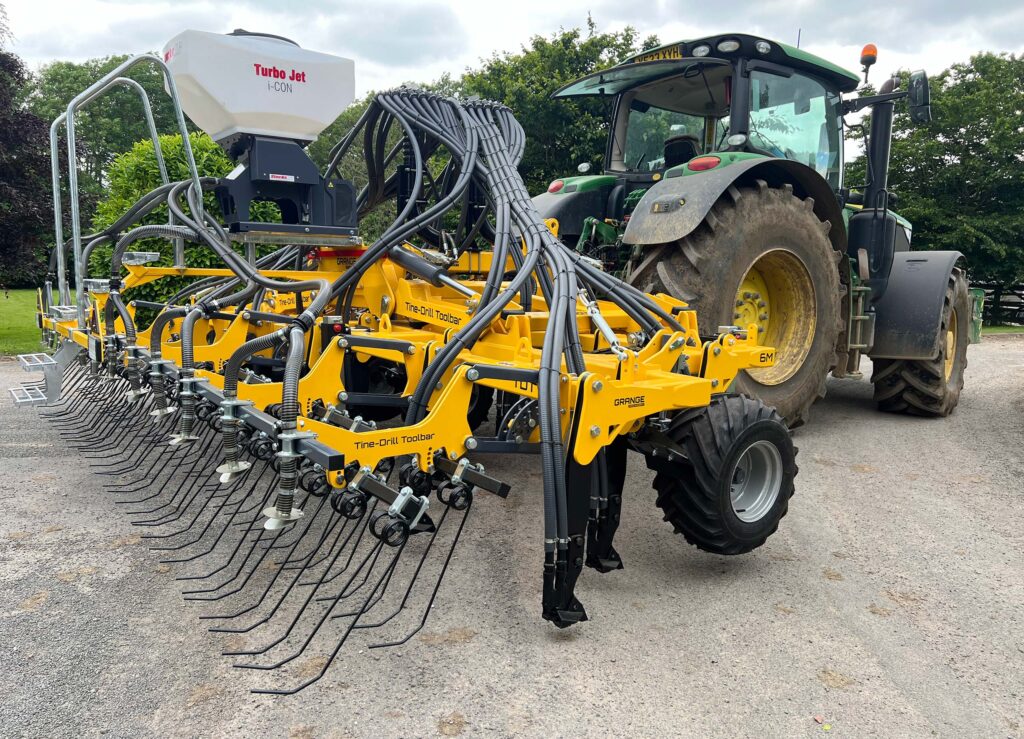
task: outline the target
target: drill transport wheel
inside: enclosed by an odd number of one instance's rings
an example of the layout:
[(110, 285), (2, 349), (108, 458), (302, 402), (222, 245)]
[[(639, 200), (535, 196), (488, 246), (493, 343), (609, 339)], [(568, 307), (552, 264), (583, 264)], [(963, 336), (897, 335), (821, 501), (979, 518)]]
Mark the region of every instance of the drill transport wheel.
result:
[(710, 407), (679, 413), (668, 432), (669, 437), (685, 451), (686, 460), (648, 456), (648, 465), (657, 472), (654, 481), (658, 505), (677, 532), (682, 534), (690, 544), (708, 552), (730, 555), (746, 553), (762, 545), (776, 529), (787, 511), (797, 471), (795, 449), (783, 419), (775, 410), (752, 398), (738, 395), (723, 395), (713, 399)]

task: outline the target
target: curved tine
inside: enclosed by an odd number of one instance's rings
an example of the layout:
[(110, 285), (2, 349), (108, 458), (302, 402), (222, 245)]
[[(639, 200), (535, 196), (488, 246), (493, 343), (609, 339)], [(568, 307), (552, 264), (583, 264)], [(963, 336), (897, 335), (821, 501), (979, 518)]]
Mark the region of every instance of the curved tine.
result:
[[(204, 490), (216, 490), (217, 486), (208, 486), (211, 479), (218, 473), (214, 471), (209, 474), (204, 482), (197, 485), (198, 479), (194, 480), (182, 494), (183, 504), (178, 504), (175, 508), (176, 514), (164, 520), (158, 519), (143, 521), (132, 521), (133, 525), (146, 526), (158, 526), (180, 520), (188, 509)], [(208, 495), (200, 509), (200, 513), (213, 497)], [(134, 515), (134, 512), (126, 512), (130, 515)]]
[[(241, 550), (241, 546), (250, 534), (255, 532), (257, 536), (249, 538), (250, 544), (248, 550), (241, 559), (235, 572), (225, 581), (211, 588), (182, 591), (186, 600), (208, 600), (204, 598), (192, 598), (188, 596), (209, 593), (213, 593), (225, 587), (238, 578), (257, 547), (262, 542), (272, 542), (282, 535), (285, 531), (278, 531), (267, 538), (263, 538), (266, 531), (260, 523), (262, 513), (257, 513), (248, 523), (248, 527), (239, 539), (238, 543), (229, 560), (222, 569), (226, 569), (234, 559), (236, 554)], [(268, 546), (263, 556), (270, 551)]]
[[(194, 561), (209, 555), (214, 551), (226, 533), (231, 530), (232, 522), (236, 516), (245, 515), (241, 508), (246, 499), (255, 489), (255, 482), (253, 486), (249, 491), (244, 491), (242, 496), (237, 502), (237, 507), (230, 514), (209, 546), (204, 550), (188, 557), (161, 560), (162, 563), (176, 563)], [(269, 499), (269, 493), (263, 497), (264, 505)], [(244, 535), (239, 539), (239, 545), (244, 539)], [(180, 578), (183, 579), (194, 579), (192, 578)], [(192, 543), (198, 543), (198, 540)]]
[[(333, 608), (333, 605), (325, 609), (312, 629), (297, 651), (273, 664), (269, 665), (263, 665), (248, 663), (234, 663), (234, 667), (246, 669), (271, 670), (279, 668), (301, 655), (328, 619)], [(372, 561), (371, 570), (375, 565), (384, 546), (383, 541), (378, 541), (367, 553), (359, 567), (361, 570), (367, 563)], [(264, 654), (275, 646), (283, 642), (292, 628), (291, 626), (286, 634), (262, 649), (252, 652), (244, 652), (244, 654)], [(384, 579), (397, 562), (405, 545), (396, 550), (395, 554), (378, 584)], [(300, 619), (306, 609), (302, 609), (292, 622), (292, 626)], [(367, 600), (376, 592), (376, 587), (371, 593)], [(351, 632), (351, 625), (346, 633)]]
[[(237, 618), (258, 608), (265, 600), (280, 576), (285, 570), (279, 567), (276, 571), (260, 596), (253, 604), (232, 614), (214, 614), (202, 615), (198, 618), (204, 620), (227, 620)], [(208, 630), (215, 632), (245, 633), (268, 621), (273, 616), (292, 590), (301, 575), (301, 570), (293, 577), (272, 609), (266, 616), (250, 626), (236, 629), (232, 628), (213, 627)], [(346, 519), (333, 511), (329, 529), (333, 529), (341, 521), (344, 530)], [(293, 544), (293, 549), (298, 547), (299, 539)], [(323, 504), (322, 502), (313, 515), (318, 513)], [(317, 550), (322, 544), (322, 540), (317, 545)]]
[[(318, 674), (302, 683), (294, 688), (287, 690), (255, 689), (250, 692), (262, 694), (291, 695), (297, 693), (321, 679), (325, 674), (344, 645), (365, 609), (354, 618), (340, 639)], [(256, 669), (275, 669), (298, 657), (309, 645), (323, 621), (323, 619), (297, 653), (271, 666), (233, 665), (237, 667), (252, 667)], [(400, 548), (393, 558), (388, 567), (388, 571), (392, 570), (400, 558), (402, 549)], [(385, 578), (382, 577), (367, 598), (367, 603), (371, 600)]]
[[(212, 597), (197, 597), (205, 594), (216, 593), (238, 579), (248, 563), (260, 542), (272, 541), (282, 534), (281, 530), (264, 539), (265, 530), (260, 526), (256, 531), (257, 537), (251, 538), (251, 545), (235, 571), (228, 579), (218, 585), (208, 588), (183, 591), (184, 599), (190, 601), (207, 601), (218, 600), (231, 593), (224, 594)], [(269, 548), (265, 548), (253, 569), (257, 567), (262, 560), (269, 552)], [(251, 533), (254, 529), (250, 529), (247, 533)], [(246, 540), (243, 535), (242, 541)]]
[[(436, 525), (428, 543), (423, 552), (412, 576), (402, 600), (396, 610), (388, 616), (374, 624), (361, 624), (356, 628), (374, 628), (382, 626), (387, 623), (401, 612), (405, 607), (415, 584), (418, 580), (423, 566), (451, 509), (448, 505), (445, 509)], [(332, 618), (339, 618), (337, 615)]]
[[(221, 600), (227, 597), (241, 592), (260, 568), (266, 558), (268, 557), (275, 547), (271, 546), (267, 546), (254, 564), (250, 569), (239, 585), (232, 590), (217, 595), (209, 598), (193, 598), (189, 600), (201, 600), (210, 601)], [(305, 517), (306, 526), (303, 534), (308, 532), (316, 513), (322, 508), (323, 502), (311, 515)], [(280, 531), (278, 536), (270, 541), (275, 543), (278, 538), (282, 538), (288, 531)], [(271, 581), (275, 581), (282, 568), (277, 567)], [(301, 541), (303, 535), (298, 535), (293, 546), (297, 546)], [(223, 587), (229, 583), (225, 583), (217, 588)]]
[[(179, 504), (180, 504), (179, 497), (183, 500), (189, 496), (195, 486), (195, 479), (187, 488), (188, 476), (186, 475), (184, 480), (177, 481), (175, 478), (175, 471), (169, 472), (169, 474), (164, 486), (175, 480), (177, 486), (167, 502), (155, 508), (141, 511), (125, 511), (129, 515), (148, 515), (171, 507), (172, 511), (180, 511)], [(171, 513), (166, 514), (162, 514), (155, 519), (151, 519), (143, 521), (133, 522), (139, 525), (151, 525), (155, 521), (159, 521)], [(163, 491), (162, 487), (158, 494)]]
[[(239, 537), (229, 557), (224, 564), (203, 575), (178, 576), (175, 580), (205, 580), (228, 568), (245, 541), (259, 517), (259, 513), (248, 522), (248, 528)], [(276, 486), (276, 477), (273, 477), (267, 487), (260, 504), (256, 508), (260, 510), (266, 505)], [(198, 556), (205, 556), (212, 553), (220, 539), (220, 535), (210, 549)], [(230, 529), (230, 522), (237, 513), (229, 519), (228, 524), (222, 532), (221, 536)]]
[[(369, 521), (368, 514), (364, 513), (363, 521), (362, 525), (355, 523), (345, 540), (334, 554), (331, 564), (321, 576), (320, 580), (307, 596), (301, 605), (283, 635), (261, 649), (255, 650), (226, 651), (221, 653), (227, 656), (256, 655), (265, 653), (287, 639), (312, 602), (317, 590), (324, 582), (324, 576), (341, 554), (348, 546), (356, 530), (365, 529)], [(379, 552), (382, 542), (378, 542), (378, 545), (370, 549), (359, 568), (361, 569), (375, 552)], [(358, 568), (352, 575), (353, 579), (358, 572)], [(326, 613), (321, 622), (326, 621)], [(358, 539), (355, 546), (358, 547)]]
[[(200, 541), (226, 506), (234, 494), (240, 490), (253, 468), (251, 467), (232, 483), (223, 496), (211, 496), (210, 500), (222, 497), (222, 501), (210, 517), (201, 531), (196, 538), (179, 545), (162, 547), (149, 547), (153, 551), (177, 551), (185, 548)], [(155, 535), (143, 535), (143, 538), (168, 538), (185, 533), (186, 529), (171, 534)]]
[[(225, 491), (216, 486), (212, 488), (208, 486), (202, 486), (196, 492), (196, 497), (204, 491), (213, 491), (213, 493), (206, 496), (198, 508), (191, 520), (185, 527), (169, 533), (157, 534), (145, 534), (141, 535), (141, 539), (167, 539), (175, 537), (188, 533), (192, 528), (196, 524), (213, 501), (222, 499), (225, 501), (231, 497), (233, 491)], [(191, 505), (191, 501), (182, 511), (182, 514)]]
[[(333, 575), (323, 580), (323, 574), (318, 582), (313, 582), (299, 583), (304, 586), (314, 585), (316, 590), (322, 584), (333, 582), (338, 577), (345, 573), (350, 565), (354, 556), (355, 552), (358, 548), (366, 531), (367, 527), (365, 525), (359, 528), (360, 533), (343, 567)], [(372, 505), (364, 515), (371, 517), (378, 507), (379, 500), (375, 498)], [(324, 575), (332, 569), (334, 565), (334, 560), (325, 571)]]
[(316, 599), (319, 602), (323, 602), (340, 599), (342, 600), (352, 596), (364, 586), (368, 580), (372, 567), (364, 574), (361, 581), (353, 588), (349, 589), (349, 586), (356, 575), (358, 575), (358, 570), (354, 575), (342, 588), (338, 596), (322, 596)]
[[(472, 508), (472, 504), (466, 510), (456, 532), (442, 568), (418, 625), (402, 639), (390, 642), (385, 642), (369, 645), (370, 649), (394, 647), (405, 644), (423, 628), (429, 616), (443, 580), (451, 561), (452, 556)], [(404, 599), (402, 606), (406, 605)]]

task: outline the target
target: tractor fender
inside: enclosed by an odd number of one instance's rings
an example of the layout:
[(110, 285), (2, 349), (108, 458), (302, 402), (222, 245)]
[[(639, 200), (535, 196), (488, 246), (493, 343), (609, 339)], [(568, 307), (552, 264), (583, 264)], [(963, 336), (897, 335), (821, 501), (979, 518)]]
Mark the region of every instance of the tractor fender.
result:
[(957, 251), (914, 251), (895, 253), (887, 287), (881, 298), (873, 304), (875, 315), (874, 343), (868, 354), (871, 358), (930, 360), (935, 358), (940, 350), (940, 328), (947, 286), (954, 266), (964, 255)]
[(703, 221), (714, 204), (731, 185), (754, 186), (757, 180), (763, 180), (773, 187), (792, 185), (795, 196), (814, 199), (813, 210), (819, 219), (830, 223), (829, 237), (835, 249), (844, 253), (848, 248), (844, 221), (839, 203), (829, 183), (814, 170), (800, 163), (782, 159), (754, 158), (741, 160), (712, 170), (673, 177), (674, 172), (670, 170), (664, 179), (650, 187), (636, 207), (625, 230), (623, 242), (632, 245), (649, 245), (669, 243), (683, 238), (695, 230)]

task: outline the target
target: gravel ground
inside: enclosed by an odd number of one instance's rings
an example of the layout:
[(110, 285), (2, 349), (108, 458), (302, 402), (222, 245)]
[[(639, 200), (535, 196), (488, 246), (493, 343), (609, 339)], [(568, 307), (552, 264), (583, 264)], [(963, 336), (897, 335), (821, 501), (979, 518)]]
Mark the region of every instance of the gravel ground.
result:
[[(0, 404), (0, 494), (5, 502), (0, 531), (0, 639), (6, 658), (0, 678), (2, 733), (7, 736), (354, 736), (509, 735), (868, 736), (1024, 737), (1024, 461), (1024, 339), (1000, 336), (971, 348), (967, 385), (956, 414), (942, 421), (882, 415), (873, 410), (867, 381), (832, 381), (809, 426), (796, 433), (801, 468), (789, 515), (762, 550), (737, 558), (713, 557), (690, 548), (659, 519), (643, 460), (633, 460), (627, 477), (624, 522), (616, 542), (627, 569), (606, 575), (586, 570), (577, 589), (592, 621), (562, 632), (539, 619), (540, 480), (534, 460), (491, 458), (488, 471), (516, 485), (508, 500), (480, 495), (425, 630), (402, 648), (345, 652), (321, 682), (292, 699), (253, 695), (250, 688), (283, 681), (265, 673), (233, 669), (219, 649), (258, 642), (208, 633), (194, 604), (183, 603), (175, 574), (147, 547), (82, 457), (69, 448), (35, 409)], [(26, 379), (14, 363), (2, 362), (0, 386)], [(313, 656), (297, 664), (290, 677), (312, 674), (320, 663)], [(313, 652), (326, 654), (338, 629)]]

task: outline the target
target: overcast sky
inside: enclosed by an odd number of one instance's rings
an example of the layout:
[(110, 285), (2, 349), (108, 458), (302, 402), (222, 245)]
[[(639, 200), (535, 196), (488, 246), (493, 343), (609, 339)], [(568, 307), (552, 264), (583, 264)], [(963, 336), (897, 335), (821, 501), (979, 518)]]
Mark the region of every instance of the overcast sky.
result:
[(980, 50), (1024, 52), (1024, 3), (1019, 0), (973, 0), (965, 3), (936, 0), (865, 0), (842, 5), (824, 0), (735, 0), (717, 3), (649, 0), (520, 0), (499, 3), (482, 0), (354, 2), (343, 0), (2, 0), (6, 7), (16, 50), (32, 68), (56, 59), (82, 60), (90, 57), (159, 50), (167, 39), (186, 28), (222, 32), (240, 27), (288, 36), (304, 47), (356, 59), (357, 93), (383, 89), (408, 81), (430, 81), (449, 71), (454, 77), (495, 51), (516, 51), (534, 35), (584, 25), (589, 11), (601, 32), (634, 25), (643, 37), (655, 33), (664, 42), (728, 31), (743, 31), (794, 44), (801, 28), (801, 46), (847, 68), (856, 69), (861, 45), (871, 41), (880, 48), (875, 78), (899, 68), (923, 68), (934, 74)]

